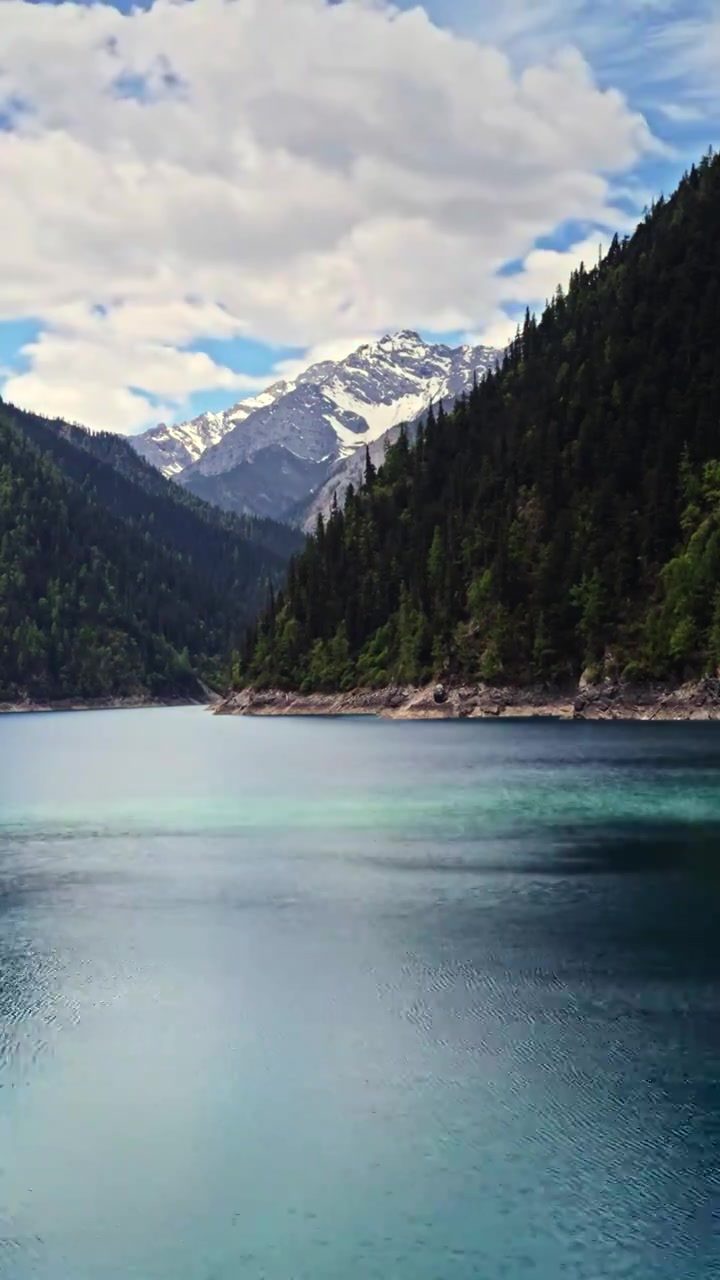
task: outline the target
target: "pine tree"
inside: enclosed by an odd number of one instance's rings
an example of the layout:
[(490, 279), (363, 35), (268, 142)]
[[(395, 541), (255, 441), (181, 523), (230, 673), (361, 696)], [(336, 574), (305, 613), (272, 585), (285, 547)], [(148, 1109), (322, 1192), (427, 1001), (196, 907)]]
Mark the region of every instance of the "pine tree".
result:
[(369, 446), (365, 445), (365, 461), (364, 478), (365, 486), (369, 491), (373, 488), (376, 476), (376, 469), (370, 454)]

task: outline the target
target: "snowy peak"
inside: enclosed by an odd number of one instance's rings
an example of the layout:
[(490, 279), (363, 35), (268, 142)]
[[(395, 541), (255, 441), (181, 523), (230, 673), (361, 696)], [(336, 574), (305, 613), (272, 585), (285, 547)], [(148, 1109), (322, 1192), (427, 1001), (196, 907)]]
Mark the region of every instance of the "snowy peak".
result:
[[(273, 509), (272, 470), (283, 457), (289, 459), (294, 482), (300, 472), (316, 475), (319, 463), (330, 469), (360, 449), (376, 442), (403, 422), (414, 422), (434, 401), (452, 401), (498, 362), (499, 352), (483, 346), (428, 344), (414, 331), (404, 330), (363, 345), (342, 360), (317, 362), (291, 381), (277, 381), (255, 398), (242, 401), (220, 414), (209, 413), (177, 426), (160, 425), (132, 441), (140, 453), (167, 475), (208, 497), (214, 491), (210, 478), (223, 476), (223, 506), (233, 485), (243, 494), (243, 509), (254, 510), (250, 497), (253, 474), (263, 475), (262, 512)], [(259, 458), (260, 464), (253, 473), (247, 471)], [(275, 515), (283, 508), (279, 500)]]
[[(331, 451), (338, 457), (375, 440), (397, 424), (413, 419), (433, 401), (460, 393), (476, 373), (483, 374), (496, 362), (498, 353), (489, 348), (466, 346), (451, 348), (443, 344), (428, 344), (413, 330), (404, 330), (361, 346), (342, 361), (325, 361), (309, 367), (294, 381), (277, 381), (256, 397), (242, 401), (222, 413), (206, 413), (188, 422), (171, 426), (161, 424), (133, 440), (136, 450), (168, 476), (175, 478), (194, 465), (204, 474), (219, 474), (264, 448), (279, 444), (294, 450), (298, 456), (317, 461)], [(309, 421), (317, 416), (324, 421)]]
[(190, 421), (172, 426), (163, 423), (130, 440), (132, 444), (140, 455), (157, 468), (167, 477), (175, 479), (187, 468), (198, 462), (207, 450), (218, 443), (227, 433), (246, 419), (255, 411), (266, 407), (285, 394), (293, 384), (281, 381), (274, 384), (258, 396), (242, 401), (228, 410), (216, 413), (207, 412)]
[(201, 475), (219, 474), (234, 467), (267, 447), (281, 445), (307, 460), (318, 461), (332, 455), (337, 458), (380, 438), (385, 432), (404, 421), (412, 420), (434, 400), (455, 396), (471, 383), (474, 372), (483, 374), (497, 361), (497, 353), (487, 348), (432, 346), (409, 330), (364, 345), (343, 360), (311, 366), (268, 404), (240, 417), (237, 410), (227, 411), (228, 429), (219, 442), (210, 444), (196, 466)]
[(226, 432), (224, 414), (206, 413), (192, 422), (174, 426), (163, 423), (131, 441), (137, 452), (169, 478), (175, 478), (188, 466), (198, 461), (207, 448), (219, 441)]

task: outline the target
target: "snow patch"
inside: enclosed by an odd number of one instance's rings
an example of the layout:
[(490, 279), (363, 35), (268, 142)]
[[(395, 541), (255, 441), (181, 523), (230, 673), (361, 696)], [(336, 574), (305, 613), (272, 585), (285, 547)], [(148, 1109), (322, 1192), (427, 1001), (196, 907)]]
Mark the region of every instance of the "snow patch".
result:
[[(186, 469), (196, 466), (211, 449), (213, 454), (202, 465), (209, 474), (219, 474), (237, 465), (238, 454), (246, 457), (274, 443), (293, 452), (292, 441), (304, 441), (305, 450), (297, 456), (316, 461), (346, 458), (381, 439), (391, 428), (418, 418), (432, 402), (450, 399), (469, 385), (476, 370), (481, 375), (496, 362), (499, 354), (487, 348), (464, 346), (454, 349), (442, 344), (430, 345), (409, 329), (362, 346), (341, 362), (324, 361), (309, 368), (293, 381), (278, 380), (255, 397), (242, 401), (221, 413), (208, 412), (188, 422), (169, 426), (162, 424), (132, 440), (139, 453), (168, 476), (179, 477)], [(337, 451), (328, 455), (328, 426), (337, 439)], [(353, 430), (354, 424), (362, 425), (362, 431)]]

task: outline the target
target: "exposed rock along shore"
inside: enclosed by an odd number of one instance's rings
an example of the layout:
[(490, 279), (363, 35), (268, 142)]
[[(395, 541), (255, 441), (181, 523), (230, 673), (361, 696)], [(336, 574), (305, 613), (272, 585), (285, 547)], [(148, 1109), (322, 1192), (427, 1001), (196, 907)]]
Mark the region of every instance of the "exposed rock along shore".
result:
[(688, 720), (701, 721), (720, 720), (720, 679), (707, 678), (677, 686), (609, 683), (558, 690), (539, 688), (503, 688), (480, 685), (455, 687), (433, 685), (422, 688), (391, 686), (376, 690), (358, 689), (343, 693), (316, 693), (304, 695), (277, 690), (241, 690), (223, 699), (214, 707), (214, 715), (305, 716), (365, 715), (407, 720), (477, 718), (554, 718), (566, 720)]
[(445, 719), (553, 718), (565, 720), (720, 721), (720, 679), (709, 678), (677, 686), (605, 684), (557, 690), (539, 688), (503, 688), (488, 686), (389, 686), (378, 689), (356, 689), (348, 692), (303, 694), (278, 690), (242, 690), (221, 699), (208, 689), (205, 696), (157, 699), (141, 695), (127, 697), (5, 703), (0, 703), (0, 714), (123, 709), (196, 705), (207, 705), (218, 715), (275, 716), (374, 716), (404, 720)]

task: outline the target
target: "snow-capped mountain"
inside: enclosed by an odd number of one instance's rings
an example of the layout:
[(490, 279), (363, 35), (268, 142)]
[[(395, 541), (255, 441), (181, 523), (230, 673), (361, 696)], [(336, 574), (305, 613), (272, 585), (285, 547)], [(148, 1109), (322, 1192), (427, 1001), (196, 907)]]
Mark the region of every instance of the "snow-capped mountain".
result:
[(180, 426), (159, 426), (134, 439), (135, 446), (146, 459), (197, 494), (232, 510), (298, 519), (340, 463), (368, 444), (374, 444), (400, 423), (414, 421), (433, 402), (452, 400), (497, 362), (500, 353), (488, 347), (430, 345), (408, 330), (362, 346), (344, 360), (313, 365), (293, 381), (278, 382), (254, 399), (246, 400), (220, 414), (205, 414)]
[(162, 423), (131, 439), (136, 451), (169, 478), (177, 478), (182, 471), (198, 461), (207, 450), (221, 441), (224, 436), (258, 409), (265, 407), (283, 394), (287, 384), (281, 380), (256, 397), (242, 401), (226, 411), (205, 413), (188, 422), (172, 425)]

